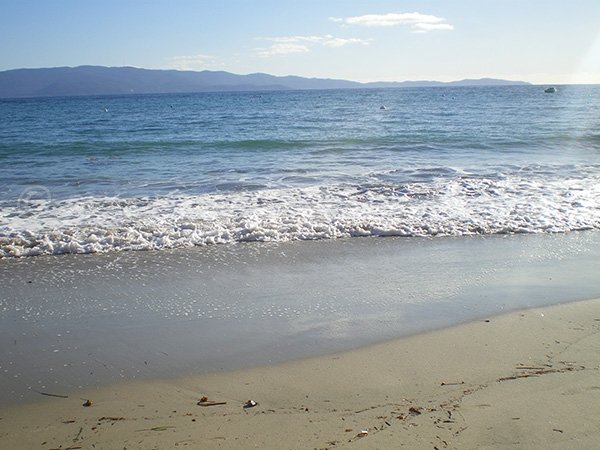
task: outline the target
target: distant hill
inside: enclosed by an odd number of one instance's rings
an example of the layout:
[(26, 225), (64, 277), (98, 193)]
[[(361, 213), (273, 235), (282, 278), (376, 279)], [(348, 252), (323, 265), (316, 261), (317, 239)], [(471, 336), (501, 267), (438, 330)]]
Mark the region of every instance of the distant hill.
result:
[(387, 88), (392, 87), (460, 86), (501, 85), (517, 85), (529, 84), (524, 82), (492, 79), (466, 80), (452, 82), (418, 81), (360, 83), (346, 80), (306, 78), (295, 76), (276, 76), (260, 73), (240, 75), (222, 71), (200, 71), (154, 70), (126, 67), (79, 66), (69, 67), (9, 70), (0, 72), (0, 98), (130, 94), (135, 93), (180, 93), (222, 91), (241, 91), (319, 89)]

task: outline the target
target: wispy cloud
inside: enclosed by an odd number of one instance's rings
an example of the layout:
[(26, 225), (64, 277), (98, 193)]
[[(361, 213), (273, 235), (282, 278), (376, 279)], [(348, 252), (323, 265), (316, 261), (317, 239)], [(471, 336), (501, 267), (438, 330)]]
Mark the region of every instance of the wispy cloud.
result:
[(198, 55), (177, 56), (169, 58), (168, 65), (171, 68), (179, 70), (193, 70), (210, 68), (223, 65), (214, 57), (209, 55), (197, 54)]
[(262, 57), (268, 57), (278, 55), (282, 55), (296, 53), (302, 53), (309, 52), (309, 47), (303, 44), (290, 42), (274, 42), (271, 46), (264, 48), (256, 48), (258, 55)]
[(324, 46), (334, 48), (338, 47), (342, 47), (346, 45), (353, 44), (357, 44), (368, 45), (369, 41), (364, 39), (354, 38), (336, 38), (329, 36), (325, 40), (320, 43)]
[(312, 36), (291, 36), (269, 37), (263, 37), (258, 39), (272, 42), (270, 46), (266, 47), (254, 48), (259, 56), (266, 57), (295, 53), (302, 53), (309, 52), (314, 46), (321, 46), (331, 48), (337, 48), (353, 44), (368, 45), (369, 40), (354, 38), (341, 38), (330, 35), (320, 36)]
[(447, 23), (445, 18), (435, 16), (416, 12), (410, 13), (367, 14), (360, 16), (354, 16), (342, 18), (334, 17), (330, 17), (331, 21), (348, 25), (352, 25), (370, 27), (410, 26), (413, 32), (422, 33), (437, 30), (453, 30), (454, 28), (451, 24)]
[(445, 23), (418, 23), (414, 24), (412, 28), (414, 33), (424, 33), (429, 31), (442, 30), (447, 30), (451, 31), (455, 29), (451, 24)]

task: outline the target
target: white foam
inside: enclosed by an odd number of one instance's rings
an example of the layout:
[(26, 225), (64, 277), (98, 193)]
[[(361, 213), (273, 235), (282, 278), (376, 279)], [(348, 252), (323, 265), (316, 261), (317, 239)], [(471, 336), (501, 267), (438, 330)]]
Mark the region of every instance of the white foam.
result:
[(541, 181), (515, 177), (508, 177), (500, 180), (476, 178), (441, 179), (433, 182), (397, 185), (381, 184), (360, 187), (343, 185), (184, 196), (177, 194), (153, 198), (81, 198), (58, 201), (45, 199), (4, 207), (0, 210), (0, 256), (7, 257), (70, 253), (89, 253), (116, 250), (145, 250), (248, 241), (278, 241), (327, 239), (362, 236), (436, 236), (511, 233), (551, 233), (600, 228), (600, 178)]

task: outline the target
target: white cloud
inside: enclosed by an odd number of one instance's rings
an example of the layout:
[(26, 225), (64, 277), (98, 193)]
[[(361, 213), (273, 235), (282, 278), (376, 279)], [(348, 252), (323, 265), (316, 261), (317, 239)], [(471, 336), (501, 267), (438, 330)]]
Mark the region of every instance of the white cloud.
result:
[(263, 39), (272, 41), (278, 43), (295, 43), (300, 42), (315, 43), (320, 42), (323, 38), (319, 36), (281, 36), (283, 37), (261, 38)]
[(309, 48), (305, 45), (296, 43), (288, 42), (277, 42), (266, 48), (259, 48), (255, 49), (260, 57), (268, 57), (277, 55), (281, 55), (295, 53), (304, 53), (309, 51)]
[(266, 57), (294, 53), (301, 53), (308, 52), (313, 46), (321, 46), (331, 48), (337, 48), (353, 44), (368, 45), (369, 40), (354, 38), (340, 38), (329, 35), (323, 36), (290, 36), (270, 37), (257, 38), (263, 40), (270, 41), (273, 43), (268, 47), (254, 49), (260, 57)]
[(429, 23), (417, 23), (412, 26), (413, 32), (418, 33), (422, 33), (430, 31), (439, 30), (448, 30), (450, 31), (455, 29), (452, 25), (445, 23), (439, 23), (435, 24)]
[(332, 36), (326, 36), (326, 39), (321, 42), (323, 46), (329, 47), (333, 48), (340, 47), (351, 44), (357, 44), (368, 45), (369, 41), (367, 40), (356, 38), (336, 38)]
[(398, 13), (376, 14), (368, 14), (360, 16), (355, 16), (342, 18), (330, 17), (331, 21), (348, 25), (352, 25), (370, 27), (387, 27), (404, 25), (411, 26), (412, 30), (416, 32), (425, 32), (437, 30), (454, 30), (453, 26), (447, 23), (445, 18), (414, 12), (411, 13)]
[(203, 69), (223, 65), (218, 62), (216, 58), (209, 55), (199, 54), (195, 55), (181, 56), (176, 56), (169, 59), (168, 67), (179, 70), (192, 70)]

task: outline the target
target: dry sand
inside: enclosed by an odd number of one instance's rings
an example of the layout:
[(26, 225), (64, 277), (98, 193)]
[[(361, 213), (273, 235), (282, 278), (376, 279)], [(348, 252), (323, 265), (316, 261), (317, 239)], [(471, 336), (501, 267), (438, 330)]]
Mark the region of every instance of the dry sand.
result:
[[(462, 449), (577, 449), (600, 448), (600, 299), (582, 302), (522, 311), (343, 353), (253, 369), (176, 379), (117, 384), (71, 394), (66, 398), (41, 396), (38, 403), (0, 408), (0, 449), (172, 449), (176, 448), (269, 449), (357, 448)], [(225, 405), (197, 406), (202, 396)], [(259, 403), (256, 407), (243, 409), (243, 405), (249, 398)], [(87, 398), (93, 402), (89, 407), (81, 406)]]

